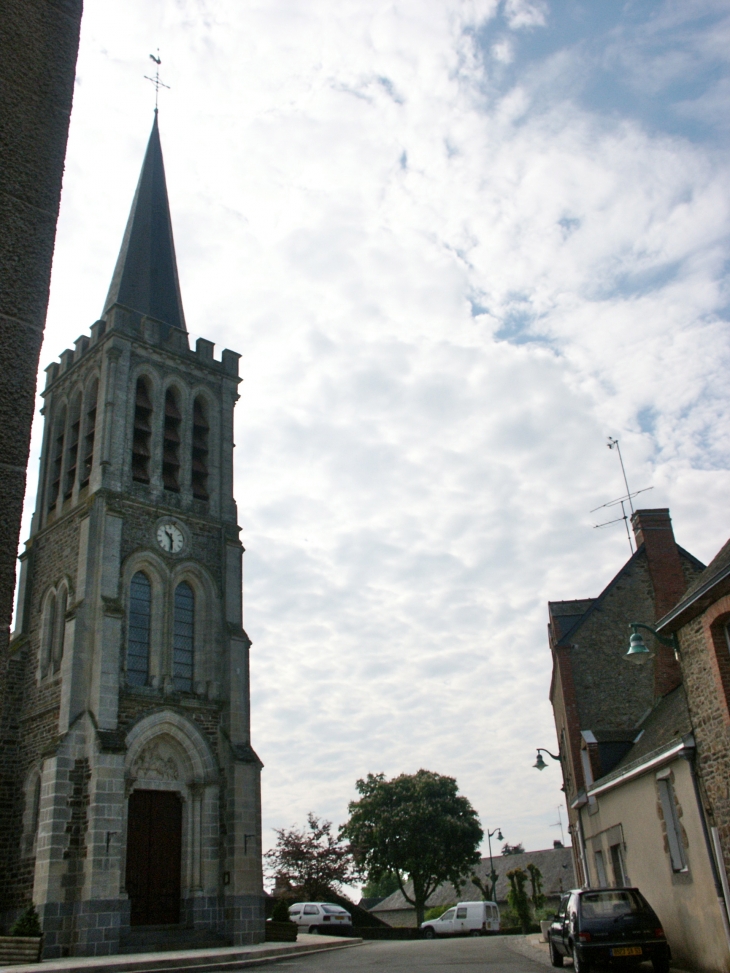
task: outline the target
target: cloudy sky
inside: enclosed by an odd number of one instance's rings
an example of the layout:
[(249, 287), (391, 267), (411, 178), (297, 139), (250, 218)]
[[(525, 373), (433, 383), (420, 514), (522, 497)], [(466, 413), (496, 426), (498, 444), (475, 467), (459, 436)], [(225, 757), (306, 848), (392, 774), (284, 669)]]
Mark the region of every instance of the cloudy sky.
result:
[(561, 796), (557, 764), (539, 776), (532, 768), (535, 745), (555, 746), (549, 691), (546, 600), (597, 595), (630, 553), (622, 525), (595, 531), (592, 509), (624, 492), (617, 455), (605, 446), (607, 435), (619, 437), (632, 488), (654, 487), (644, 505), (671, 507), (678, 542), (707, 562), (730, 534), (728, 391), (728, 175), (730, 14), (726, 0), (208, 0), (86, 0), (43, 365), (88, 329), (101, 312), (152, 122), (151, 53), (160, 48), (163, 63), (160, 123), (189, 331), (241, 352), (244, 381), (236, 418), (236, 492), (245, 545), (245, 625), (252, 639), (253, 743), (264, 762), (264, 826), (267, 845), (273, 828), (303, 822), (309, 810), (341, 823), (357, 777), (372, 771), (392, 775), (424, 767), (455, 777), (486, 825), (533, 850), (552, 844)]

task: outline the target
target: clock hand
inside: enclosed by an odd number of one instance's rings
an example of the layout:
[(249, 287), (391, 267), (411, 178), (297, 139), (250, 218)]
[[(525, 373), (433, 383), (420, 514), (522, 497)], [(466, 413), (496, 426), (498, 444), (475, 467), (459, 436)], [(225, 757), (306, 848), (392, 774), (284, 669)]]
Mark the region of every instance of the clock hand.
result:
[(168, 550), (172, 551), (174, 544), (174, 537), (172, 531), (166, 527), (165, 532), (169, 539), (169, 546)]

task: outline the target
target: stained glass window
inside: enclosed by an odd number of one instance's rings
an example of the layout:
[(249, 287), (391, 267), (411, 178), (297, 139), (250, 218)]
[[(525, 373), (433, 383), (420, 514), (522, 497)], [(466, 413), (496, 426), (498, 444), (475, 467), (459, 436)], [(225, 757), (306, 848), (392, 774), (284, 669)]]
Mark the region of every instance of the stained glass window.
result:
[(192, 692), (193, 684), (194, 654), (194, 595), (192, 589), (186, 582), (182, 582), (175, 590), (174, 603), (173, 662), (173, 677), (175, 689), (185, 692)]
[(147, 684), (149, 672), (150, 623), (151, 613), (151, 585), (145, 573), (137, 572), (131, 579), (128, 624), (127, 657), (127, 682), (132, 685), (143, 686)]

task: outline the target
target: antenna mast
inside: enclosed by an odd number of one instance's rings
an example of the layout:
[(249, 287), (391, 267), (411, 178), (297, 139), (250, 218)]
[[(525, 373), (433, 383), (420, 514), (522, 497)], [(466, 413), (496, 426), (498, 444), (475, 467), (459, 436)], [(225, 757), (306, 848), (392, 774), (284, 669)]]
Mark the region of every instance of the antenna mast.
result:
[(623, 477), (626, 489), (626, 495), (594, 508), (591, 512), (595, 512), (600, 509), (608, 508), (620, 504), (622, 512), (622, 516), (601, 524), (594, 525), (594, 528), (603, 528), (620, 521), (624, 522), (631, 553), (633, 556), (634, 548), (629, 523), (629, 518), (624, 505), (629, 504), (631, 515), (635, 513), (632, 501), (634, 497), (653, 488), (653, 487), (644, 488), (632, 493), (630, 490), (620, 448), (618, 439), (608, 436), (607, 447), (612, 450), (616, 448), (619, 458)]

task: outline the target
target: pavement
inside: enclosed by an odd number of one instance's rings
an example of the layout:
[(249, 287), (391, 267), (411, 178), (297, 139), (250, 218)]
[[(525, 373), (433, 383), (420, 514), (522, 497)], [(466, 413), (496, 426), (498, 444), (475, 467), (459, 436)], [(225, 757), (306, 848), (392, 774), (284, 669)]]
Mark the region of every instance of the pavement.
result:
[(104, 957), (76, 957), (43, 961), (39, 963), (0, 967), (0, 973), (90, 973), (144, 973), (184, 971), (184, 973), (206, 973), (210, 971), (231, 971), (278, 961), (289, 958), (310, 956), (316, 953), (350, 948), (363, 944), (361, 939), (299, 933), (296, 943), (263, 943), (244, 946), (117, 955)]

